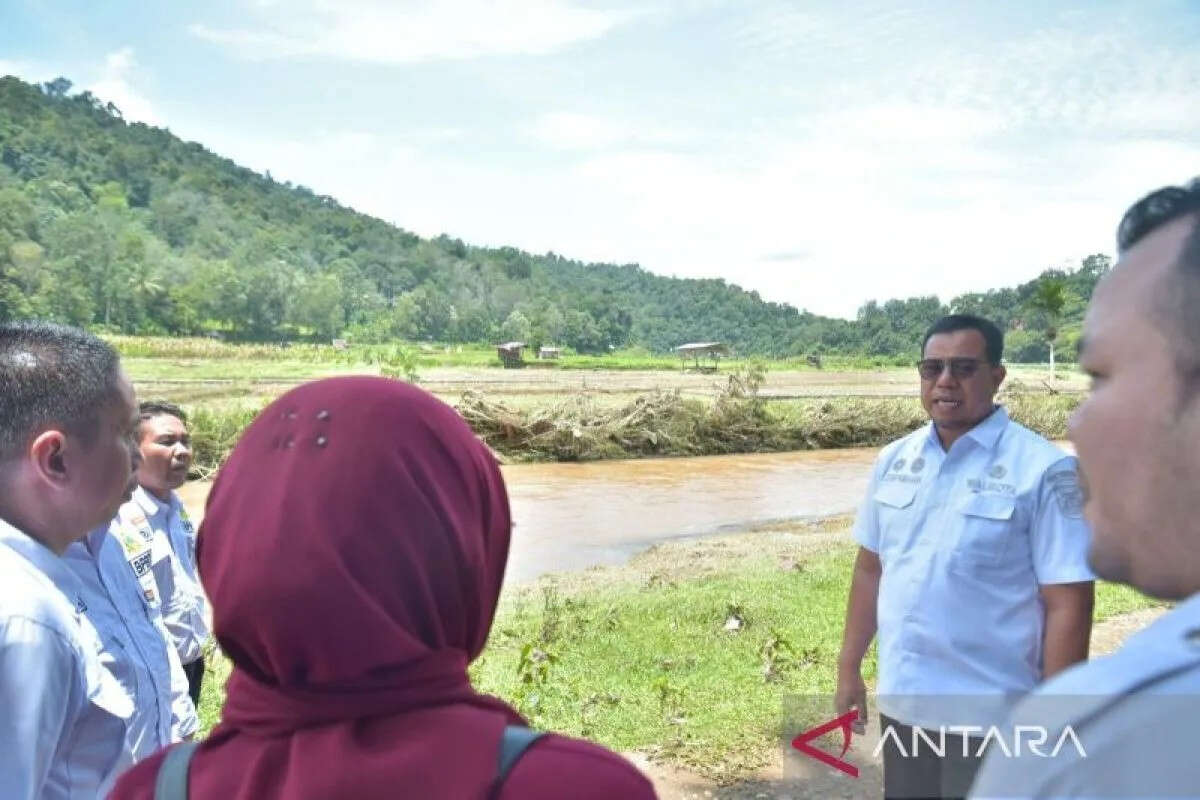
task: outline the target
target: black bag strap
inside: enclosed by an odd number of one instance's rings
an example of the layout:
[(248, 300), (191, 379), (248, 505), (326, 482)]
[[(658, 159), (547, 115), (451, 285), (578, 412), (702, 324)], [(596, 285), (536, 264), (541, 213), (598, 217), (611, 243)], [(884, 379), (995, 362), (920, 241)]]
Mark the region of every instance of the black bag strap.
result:
[(200, 743), (195, 741), (187, 741), (169, 749), (160, 764), (155, 781), (154, 800), (188, 800), (188, 773), (191, 760)]
[(500, 745), (496, 777), (492, 785), (490, 796), (494, 800), (498, 797), (504, 782), (513, 768), (525, 752), (535, 743), (546, 734), (523, 726), (515, 725), (509, 725), (504, 728)]

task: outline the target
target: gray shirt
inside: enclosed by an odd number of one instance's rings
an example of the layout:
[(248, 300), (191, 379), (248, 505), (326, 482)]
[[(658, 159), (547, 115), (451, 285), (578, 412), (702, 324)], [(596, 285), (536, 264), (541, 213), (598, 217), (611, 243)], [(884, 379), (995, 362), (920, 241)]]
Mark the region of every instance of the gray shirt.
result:
[(1196, 746), (1200, 715), (1200, 593), (1192, 597), (1128, 641), (1118, 653), (1077, 666), (1046, 682), (1016, 707), (1011, 724), (1046, 728), (1050, 745), (1060, 740), (1069, 727), (1077, 740), (1053, 756), (1030, 753), (1008, 755), (991, 748), (971, 792), (972, 798), (1135, 798), (1200, 797), (1200, 757)]

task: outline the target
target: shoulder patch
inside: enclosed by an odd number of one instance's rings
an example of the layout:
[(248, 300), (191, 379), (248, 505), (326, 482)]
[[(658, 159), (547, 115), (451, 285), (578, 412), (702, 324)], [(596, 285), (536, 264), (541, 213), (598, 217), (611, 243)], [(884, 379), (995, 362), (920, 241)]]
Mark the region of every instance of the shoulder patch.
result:
[(1084, 501), (1083, 494), (1076, 471), (1060, 471), (1047, 475), (1046, 479), (1061, 512), (1066, 516), (1074, 518), (1082, 518)]

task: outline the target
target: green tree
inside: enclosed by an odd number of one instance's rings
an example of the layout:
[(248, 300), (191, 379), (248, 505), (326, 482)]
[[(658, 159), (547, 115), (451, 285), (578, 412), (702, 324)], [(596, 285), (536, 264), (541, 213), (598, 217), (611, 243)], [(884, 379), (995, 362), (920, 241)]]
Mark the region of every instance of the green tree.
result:
[(528, 318), (519, 311), (515, 310), (505, 319), (500, 328), (500, 338), (505, 341), (517, 341), (529, 343), (532, 336), (531, 324)]
[(1041, 279), (1035, 286), (1032, 294), (1026, 302), (1027, 307), (1044, 315), (1047, 321), (1044, 330), (1044, 336), (1049, 348), (1049, 360), (1052, 380), (1055, 373), (1055, 343), (1063, 309), (1067, 301), (1064, 279), (1048, 276)]
[(306, 277), (296, 290), (291, 310), (291, 317), (297, 324), (311, 329), (319, 339), (329, 340), (341, 333), (346, 323), (345, 309), (342, 304), (342, 284), (337, 274), (321, 274)]

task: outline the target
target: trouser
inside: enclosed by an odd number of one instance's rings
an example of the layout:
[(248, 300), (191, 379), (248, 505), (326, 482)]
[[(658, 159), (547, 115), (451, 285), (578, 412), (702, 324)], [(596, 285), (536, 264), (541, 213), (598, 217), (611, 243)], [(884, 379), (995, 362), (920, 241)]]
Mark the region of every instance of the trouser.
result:
[(200, 700), (201, 686), (205, 670), (205, 658), (202, 656), (183, 666), (183, 670), (189, 682), (189, 694), (194, 704), (198, 709)]
[[(941, 747), (941, 731), (924, 729), (924, 738), (919, 734), (914, 741), (914, 728), (881, 714), (880, 723), (883, 740), (884, 774), (884, 795), (887, 800), (954, 800), (965, 797), (982, 761), (981, 749), (985, 740), (981, 737), (965, 737), (961, 734), (946, 733)], [(894, 734), (888, 732), (889, 726)]]

